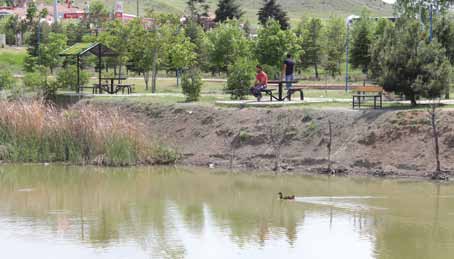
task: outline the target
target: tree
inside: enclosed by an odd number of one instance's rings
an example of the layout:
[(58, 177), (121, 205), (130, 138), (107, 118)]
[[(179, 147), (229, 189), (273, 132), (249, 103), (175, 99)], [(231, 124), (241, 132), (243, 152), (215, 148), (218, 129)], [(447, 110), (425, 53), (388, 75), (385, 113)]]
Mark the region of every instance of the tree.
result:
[(259, 22), (264, 26), (266, 26), (268, 21), (268, 20), (272, 19), (278, 21), (280, 25), (281, 29), (285, 30), (289, 28), (290, 27), (289, 20), (287, 14), (277, 2), (276, 4), (276, 0), (263, 0), (263, 5), (259, 10), (257, 15), (258, 15)]
[(205, 1), (207, 0), (187, 0), (186, 4), (189, 11), (191, 21), (200, 22), (200, 18), (206, 16), (208, 16), (209, 4)]
[(40, 45), (41, 60), (42, 64), (50, 69), (51, 73), (53, 73), (55, 67), (59, 65), (61, 58), (59, 55), (66, 47), (67, 38), (64, 34), (60, 34), (51, 32), (48, 36), (47, 42)]
[(145, 84), (146, 91), (149, 89), (150, 70), (151, 72), (153, 65), (153, 57), (154, 53), (155, 43), (153, 32), (146, 30), (143, 25), (141, 19), (135, 19), (128, 24), (130, 35), (128, 42), (128, 58), (134, 65), (133, 69), (138, 72), (143, 73)]
[(228, 69), (228, 76), (226, 89), (226, 93), (229, 93), (231, 95), (231, 99), (243, 99), (250, 93), (250, 88), (253, 84), (255, 77), (255, 67), (254, 62), (247, 58), (241, 57), (230, 65)]
[(216, 22), (223, 22), (230, 19), (230, 20), (235, 19), (240, 19), (244, 13), (240, 8), (240, 5), (236, 3), (236, 0), (219, 0), (218, 4), (218, 8), (215, 11), (216, 18), (215, 19)]
[(370, 52), (371, 61), (369, 65), (369, 72), (368, 76), (373, 80), (378, 80), (382, 75), (381, 69), (383, 62), (384, 58), (384, 54), (386, 50), (385, 47), (390, 36), (387, 36), (393, 33), (393, 29), (394, 23), (393, 23), (386, 19), (380, 19), (377, 24), (374, 31), (373, 36), (373, 44), (371, 45)]
[(443, 12), (449, 9), (449, 8), (454, 2), (453, 0), (397, 0), (394, 4), (394, 8), (398, 15), (404, 15), (410, 17), (414, 17), (420, 14), (421, 10), (423, 12), (422, 15), (427, 18), (428, 9), (430, 4), (433, 4), (433, 7), (435, 10), (439, 10)]
[(203, 29), (198, 23), (193, 21), (189, 21), (186, 25), (184, 29), (184, 33), (190, 40), (195, 46), (195, 53), (197, 54), (197, 58), (196, 62), (201, 69), (208, 72), (210, 68), (208, 62), (208, 40), (206, 34)]
[(438, 180), (439, 180), (441, 172), (440, 152), (440, 148), (439, 141), (440, 133), (438, 127), (439, 114), (438, 113), (438, 108), (440, 105), (440, 99), (436, 100), (433, 100), (430, 102), (428, 110), (427, 110), (429, 117), (431, 127), (431, 131), (433, 139), (434, 148), (435, 162), (435, 171), (432, 176), (433, 179)]
[(319, 77), (318, 67), (321, 62), (322, 56), (322, 24), (320, 18), (312, 18), (305, 22), (303, 26), (302, 38), (303, 38), (302, 42), (302, 46), (304, 53), (301, 58), (302, 60), (302, 66), (305, 67), (313, 66), (314, 68), (315, 77), (318, 79)]
[(265, 71), (272, 77), (280, 74), (282, 62), (287, 53), (291, 53), (295, 59), (299, 57), (302, 52), (301, 49), (301, 39), (293, 32), (289, 30), (282, 30), (278, 22), (274, 20), (269, 20), (265, 27), (259, 29), (257, 38), (255, 42), (255, 50), (256, 56), (260, 64), (269, 66), (266, 68), (272, 71)]
[[(122, 66), (127, 62), (128, 50), (127, 46), (126, 46), (125, 42), (128, 42), (129, 38), (131, 34), (127, 25), (122, 22), (118, 20), (113, 20), (115, 21), (108, 22), (105, 26), (102, 33), (99, 36), (99, 41), (114, 51), (118, 54), (116, 57), (112, 58), (115, 61), (112, 63), (119, 64), (119, 74), (123, 73), (122, 72)], [(115, 72), (117, 72), (117, 67), (115, 66)]]
[(403, 94), (410, 100), (413, 105), (416, 105), (416, 101), (419, 96), (433, 99), (446, 92), (446, 88), (449, 87), (450, 64), (445, 55), (445, 49), (435, 40), (428, 44), (426, 33), (420, 31), (419, 23), (413, 19), (402, 17), (394, 27), (388, 27), (385, 32), (383, 37), (380, 41), (383, 47), (382, 51), (378, 52), (382, 60), (378, 67), (379, 71), (372, 72), (379, 75), (378, 82), (383, 85), (385, 90)]
[(326, 60), (323, 65), (326, 71), (327, 70), (333, 78), (337, 73), (340, 74), (341, 63), (343, 62), (345, 50), (346, 32), (344, 23), (342, 19), (334, 17), (328, 20), (326, 28), (326, 38), (323, 42), (324, 47), (326, 54)]
[(369, 65), (371, 61), (370, 54), (370, 49), (372, 41), (371, 38), (371, 29), (370, 27), (371, 21), (368, 16), (363, 14), (360, 20), (355, 23), (353, 27), (352, 35), (351, 58), (351, 63), (354, 68), (360, 68), (365, 73), (367, 73)]
[(182, 82), (182, 87), (183, 93), (186, 97), (186, 101), (189, 102), (194, 102), (199, 100), (200, 96), (201, 88), (203, 84), (200, 71), (198, 69), (194, 68), (183, 73)]
[(207, 33), (209, 45), (208, 52), (209, 63), (213, 66), (216, 71), (227, 72), (227, 68), (240, 57), (248, 57), (251, 53), (251, 45), (244, 32), (237, 21), (229, 21), (221, 24), (216, 28)]

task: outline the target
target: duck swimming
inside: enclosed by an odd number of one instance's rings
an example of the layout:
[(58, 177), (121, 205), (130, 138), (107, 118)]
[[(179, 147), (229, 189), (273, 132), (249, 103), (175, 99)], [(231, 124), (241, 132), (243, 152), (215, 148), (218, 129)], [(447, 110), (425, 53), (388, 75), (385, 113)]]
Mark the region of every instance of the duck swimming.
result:
[(295, 196), (294, 195), (290, 196), (284, 196), (282, 192), (279, 192), (278, 195), (279, 195), (279, 199), (282, 200), (295, 200)]

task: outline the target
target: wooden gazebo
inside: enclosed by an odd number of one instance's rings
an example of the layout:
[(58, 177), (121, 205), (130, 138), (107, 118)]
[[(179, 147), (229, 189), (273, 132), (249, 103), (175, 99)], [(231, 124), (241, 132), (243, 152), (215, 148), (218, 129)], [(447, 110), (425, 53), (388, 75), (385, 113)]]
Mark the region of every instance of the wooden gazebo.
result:
[(99, 85), (101, 85), (102, 77), (102, 71), (101, 67), (102, 65), (102, 57), (115, 57), (119, 54), (101, 43), (77, 43), (63, 51), (58, 55), (65, 57), (76, 57), (77, 63), (76, 62), (77, 72), (77, 86), (78, 86), (77, 90), (79, 93), (80, 83), (80, 61), (81, 57), (88, 54), (92, 54), (98, 57), (98, 69)]

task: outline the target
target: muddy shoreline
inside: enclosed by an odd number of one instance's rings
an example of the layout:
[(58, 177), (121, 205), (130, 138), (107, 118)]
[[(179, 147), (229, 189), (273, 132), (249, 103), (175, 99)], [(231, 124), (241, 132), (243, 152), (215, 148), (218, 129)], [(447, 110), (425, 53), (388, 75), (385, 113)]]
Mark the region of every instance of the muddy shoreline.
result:
[[(185, 166), (193, 166), (232, 169), (240, 171), (258, 170), (277, 171), (284, 173), (308, 172), (315, 174), (360, 175), (382, 177), (405, 177), (430, 179), (435, 165), (430, 127), (426, 111), (422, 110), (395, 111), (387, 110), (369, 110), (355, 111), (348, 109), (262, 108), (225, 108), (187, 104), (165, 105), (126, 102), (124, 103), (85, 100), (76, 105), (82, 105), (87, 102), (106, 108), (110, 105), (121, 106), (121, 110), (144, 121), (151, 134), (159, 141), (175, 148), (182, 156), (178, 163)], [(440, 137), (442, 166), (444, 171), (452, 172), (454, 168), (454, 111), (443, 109), (440, 113)], [(270, 141), (272, 128), (284, 124), (288, 124), (284, 142), (280, 149), (280, 170), (276, 170), (276, 149)], [(333, 170), (327, 172), (328, 162), (327, 140), (329, 121), (333, 125), (331, 161)]]

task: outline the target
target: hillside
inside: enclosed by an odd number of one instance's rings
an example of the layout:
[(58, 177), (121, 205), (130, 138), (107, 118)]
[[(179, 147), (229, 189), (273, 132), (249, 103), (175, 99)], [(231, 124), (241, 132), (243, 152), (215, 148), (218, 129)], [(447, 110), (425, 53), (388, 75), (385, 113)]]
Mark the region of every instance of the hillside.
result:
[[(363, 8), (367, 8), (373, 15), (392, 15), (392, 6), (380, 0), (278, 0), (279, 3), (287, 10), (292, 21), (296, 21), (302, 17), (307, 15), (323, 17), (329, 17), (330, 15), (345, 16), (352, 14), (359, 14)], [(139, 0), (141, 7), (141, 11), (148, 9), (153, 9), (160, 12), (184, 13), (186, 0)], [(243, 9), (246, 13), (246, 18), (252, 21), (256, 21), (256, 15), (257, 11), (262, 5), (262, 0), (236, 0), (241, 4)], [(124, 5), (125, 11), (129, 13), (136, 13), (136, 0), (125, 0)], [(208, 0), (211, 5), (211, 12), (214, 13), (218, 0)], [(106, 0), (105, 3), (113, 8), (115, 0)], [(86, 0), (77, 0), (78, 4), (83, 4)]]

